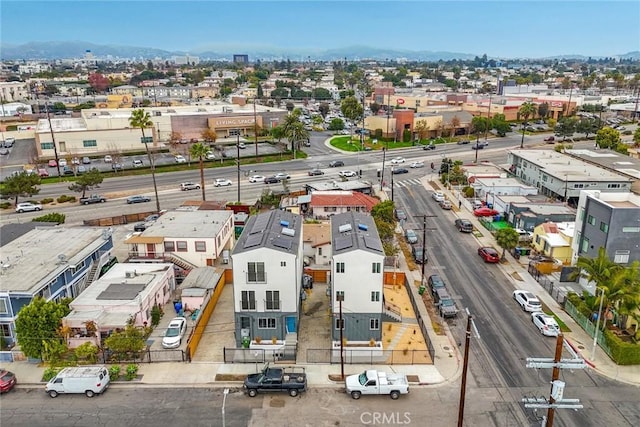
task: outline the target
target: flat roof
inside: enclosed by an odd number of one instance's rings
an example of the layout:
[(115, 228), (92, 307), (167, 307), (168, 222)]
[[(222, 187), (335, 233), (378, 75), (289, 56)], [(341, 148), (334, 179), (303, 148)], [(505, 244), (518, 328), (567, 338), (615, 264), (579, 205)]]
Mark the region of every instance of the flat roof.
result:
[(154, 237), (210, 238), (214, 238), (220, 231), (224, 224), (234, 215), (232, 210), (175, 210), (164, 213), (141, 234), (141, 238)]
[(536, 165), (542, 170), (548, 174), (560, 180), (575, 181), (581, 182), (588, 181), (613, 182), (631, 182), (631, 178), (608, 170), (596, 165), (577, 158), (550, 150), (519, 150), (515, 151), (508, 151), (511, 156), (518, 157)]
[(571, 156), (592, 163), (599, 165), (605, 168), (631, 177), (635, 179), (640, 179), (640, 159), (638, 159), (609, 150), (569, 149), (564, 152)]
[(2, 267), (0, 271), (0, 291), (33, 294), (41, 287), (42, 283), (53, 280), (64, 271), (72, 267), (99, 249), (110, 236), (105, 229), (85, 227), (70, 227), (56, 226), (54, 227), (38, 227), (2, 247)]
[(583, 192), (593, 200), (616, 208), (640, 208), (640, 195), (630, 192), (609, 192), (594, 190), (583, 190)]

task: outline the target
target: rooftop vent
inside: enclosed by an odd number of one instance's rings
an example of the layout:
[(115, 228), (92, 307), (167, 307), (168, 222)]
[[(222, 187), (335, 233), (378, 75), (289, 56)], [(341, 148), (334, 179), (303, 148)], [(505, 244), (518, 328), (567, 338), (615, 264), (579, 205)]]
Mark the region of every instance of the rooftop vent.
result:
[(361, 230), (366, 231), (368, 230), (368, 226), (364, 224), (358, 224), (358, 229)]
[(283, 228), (282, 230), (282, 234), (284, 235), (291, 236), (295, 236), (295, 229), (289, 228)]
[(347, 223), (349, 224), (344, 224), (340, 226), (339, 227), (339, 232), (341, 233), (353, 230), (351, 224)]

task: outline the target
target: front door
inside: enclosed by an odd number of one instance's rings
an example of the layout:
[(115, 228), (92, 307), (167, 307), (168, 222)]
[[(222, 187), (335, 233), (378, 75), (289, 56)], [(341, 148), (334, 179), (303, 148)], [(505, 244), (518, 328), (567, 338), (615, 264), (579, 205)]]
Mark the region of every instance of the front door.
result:
[(286, 319), (286, 325), (287, 333), (294, 333), (297, 331), (296, 328), (296, 318), (293, 316), (288, 316)]
[(146, 248), (147, 255), (148, 257), (155, 258), (155, 252), (156, 254), (155, 248), (155, 244), (146, 244), (147, 250)]

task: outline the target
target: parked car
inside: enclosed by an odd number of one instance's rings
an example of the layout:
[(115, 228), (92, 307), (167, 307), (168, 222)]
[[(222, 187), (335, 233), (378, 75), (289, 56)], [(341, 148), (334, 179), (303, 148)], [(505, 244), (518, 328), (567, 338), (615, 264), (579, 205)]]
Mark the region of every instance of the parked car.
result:
[(78, 367), (68, 367), (63, 369), (52, 378), (48, 382), (45, 387), (45, 391), (51, 398), (55, 398), (60, 394), (84, 394), (90, 398), (105, 391), (108, 388), (110, 381), (109, 373), (105, 366), (80, 366)]
[(471, 143), (471, 141), (467, 139), (462, 139), (464, 140), (459, 140), (457, 143), (457, 145), (463, 145)]
[(472, 149), (476, 150), (481, 149), (483, 149), (490, 144), (486, 143), (488, 142), (479, 141), (472, 145)]
[(0, 368), (0, 393), (6, 393), (10, 391), (14, 388), (17, 383), (17, 380), (15, 374), (9, 371)]
[(180, 184), (180, 188), (183, 192), (184, 191), (199, 189), (201, 188), (199, 184), (191, 182), (184, 182)]
[(177, 163), (186, 163), (187, 161), (185, 157), (181, 155), (175, 155), (174, 157), (174, 161)]
[(428, 280), (428, 284), (430, 288), (432, 294), (435, 294), (436, 290), (441, 288), (445, 288), (446, 285), (442, 278), (437, 274), (434, 274), (429, 276)]
[(478, 254), (485, 262), (486, 263), (497, 263), (501, 260), (499, 254), (495, 248), (491, 247), (482, 247), (478, 249)]
[(140, 195), (135, 195), (127, 198), (126, 201), (127, 204), (131, 204), (149, 202), (152, 200), (149, 197)]
[(329, 163), (329, 167), (337, 167), (344, 166), (344, 162), (340, 160), (334, 160)]
[(531, 317), (534, 324), (543, 335), (548, 336), (557, 337), (560, 332), (560, 328), (555, 319), (551, 316), (543, 312), (540, 311), (531, 313)]
[(205, 159), (208, 160), (214, 160), (215, 158), (215, 154), (211, 151), (207, 151), (205, 155)]
[(58, 165), (62, 167), (67, 166), (67, 162), (66, 159), (63, 158), (58, 160)]
[(0, 155), (8, 155), (10, 153), (8, 149), (3, 147), (4, 148), (0, 148)]
[(485, 207), (480, 207), (482, 208), (475, 209), (473, 212), (475, 216), (480, 217), (485, 217), (494, 216), (500, 213), (496, 210), (491, 208)]
[(436, 145), (432, 142), (430, 144), (426, 145), (423, 146), (423, 150), (434, 150), (436, 149)]
[(406, 220), (407, 218), (406, 213), (401, 209), (395, 209), (394, 213), (397, 220)]
[(241, 149), (246, 149), (246, 144), (244, 142), (240, 142), (238, 145), (238, 148)]
[(448, 210), (451, 210), (452, 208), (452, 203), (447, 199), (440, 201), (439, 204), (442, 209)]
[(114, 171), (121, 170), (125, 169), (124, 168), (124, 165), (122, 163), (116, 162), (117, 163), (112, 163), (111, 166)]
[(134, 168), (141, 167), (145, 166), (144, 165), (142, 160), (140, 160), (136, 159), (138, 160), (133, 160), (132, 164)]
[(249, 397), (253, 397), (257, 396), (258, 392), (286, 392), (292, 397), (296, 397), (301, 392), (307, 391), (307, 377), (304, 368), (289, 367), (285, 368), (271, 368), (266, 364), (262, 372), (248, 375), (244, 380), (243, 387)]
[(428, 258), (426, 252), (427, 251), (423, 252), (422, 246), (413, 245), (411, 250), (414, 261), (418, 264), (426, 264), (428, 260)]
[(455, 227), (461, 232), (469, 233), (473, 232), (473, 225), (469, 220), (465, 219), (456, 219), (454, 222)]
[(99, 203), (105, 203), (107, 199), (103, 196), (96, 194), (92, 194), (92, 195), (80, 198), (80, 203), (84, 205), (94, 204)]
[(422, 161), (414, 161), (416, 162), (412, 162), (410, 166), (412, 168), (420, 168), (424, 167), (424, 162)]
[(86, 167), (82, 165), (78, 165), (76, 168), (76, 174), (80, 175), (85, 173), (87, 172), (87, 168)]
[(63, 175), (74, 175), (74, 171), (71, 167), (67, 166), (63, 166), (63, 170), (62, 171)]
[(6, 137), (2, 145), (5, 148), (12, 148), (15, 142), (15, 138), (13, 137)]
[(286, 173), (281, 172), (274, 175), (274, 177), (280, 181), (282, 180), (289, 179), (290, 179), (290, 175)]
[(15, 209), (16, 212), (20, 213), (32, 211), (38, 211), (42, 210), (42, 205), (39, 203), (24, 202), (18, 204)]
[(353, 177), (357, 175), (356, 172), (349, 170), (343, 170), (345, 171), (340, 171), (338, 174), (339, 176), (348, 178), (349, 177)]
[(253, 175), (249, 177), (249, 181), (250, 183), (263, 182), (265, 178), (264, 176), (260, 175)]
[(232, 185), (232, 181), (228, 179), (224, 179), (218, 178), (220, 179), (215, 179), (214, 184), (213, 182), (214, 187), (228, 186)]
[(48, 171), (46, 169), (42, 168), (41, 168), (39, 169), (38, 170), (38, 175), (41, 177), (48, 177), (49, 175)]
[(390, 162), (393, 166), (395, 164), (400, 164), (405, 162), (406, 160), (402, 157), (394, 157), (396, 158), (392, 158)]
[(445, 200), (444, 193), (441, 191), (436, 191), (432, 193), (432, 199), (439, 203)]
[(82, 163), (86, 165), (86, 164), (90, 164), (91, 163), (91, 159), (87, 156), (84, 156), (82, 159)]
[(51, 167), (57, 167), (57, 164), (56, 160), (52, 159), (48, 161), (48, 166)]
[(528, 291), (524, 290), (515, 290), (512, 295), (514, 299), (521, 307), (525, 311), (529, 312), (542, 311), (542, 306), (540, 300), (532, 293)]
[(458, 309), (453, 299), (449, 294), (445, 288), (436, 289), (436, 290), (433, 296), (434, 298), (434, 303), (437, 308), (440, 315), (442, 318), (456, 317), (458, 313)]
[(404, 174), (409, 172), (409, 170), (405, 168), (393, 168), (392, 170), (392, 174)]
[(396, 373), (388, 373), (381, 371), (371, 370), (367, 370), (362, 373), (348, 376), (345, 381), (345, 389), (347, 394), (351, 395), (352, 398), (358, 400), (363, 394), (384, 395), (388, 395), (394, 400), (398, 399), (400, 395), (409, 393), (409, 384), (406, 374)]
[(166, 349), (170, 349), (177, 348), (181, 345), (181, 341), (183, 337), (186, 332), (187, 326), (187, 319), (184, 317), (174, 317), (170, 322), (168, 326), (164, 336), (162, 340), (162, 347)]
[(321, 170), (316, 168), (308, 171), (308, 175), (311, 176), (315, 176), (322, 175), (325, 173)]
[(104, 158), (104, 162), (106, 163), (110, 163), (114, 160), (112, 160), (112, 156), (110, 155), (105, 155)]
[(80, 159), (78, 157), (74, 157), (71, 162), (74, 165), (79, 165), (80, 163)]
[(544, 137), (544, 142), (553, 143), (555, 142), (555, 138), (554, 136), (550, 136), (545, 138)]
[(416, 233), (413, 229), (406, 229), (405, 232), (405, 237), (408, 243), (413, 244), (418, 242), (418, 237)]
[(141, 232), (145, 231), (148, 227), (148, 224), (144, 222), (142, 222), (134, 225), (134, 231), (137, 232)]

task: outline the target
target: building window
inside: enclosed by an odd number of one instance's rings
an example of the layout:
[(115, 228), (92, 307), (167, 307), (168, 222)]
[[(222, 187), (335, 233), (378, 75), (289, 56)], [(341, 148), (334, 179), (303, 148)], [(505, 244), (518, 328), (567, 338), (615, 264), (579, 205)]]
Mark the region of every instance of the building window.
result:
[(587, 222), (591, 225), (596, 225), (596, 220), (594, 216), (590, 215), (588, 215)]
[(153, 143), (153, 137), (151, 136), (140, 137), (141, 143)]
[(241, 294), (241, 309), (244, 310), (254, 310), (256, 309), (255, 298), (255, 291), (242, 291)]
[(375, 318), (371, 318), (370, 321), (370, 330), (379, 330), (379, 319)]
[(608, 232), (608, 224), (604, 223), (605, 222), (600, 222), (600, 230), (606, 233)]
[(54, 144), (52, 143), (41, 143), (41, 149), (44, 150), (50, 149), (54, 149)]
[(247, 278), (247, 282), (258, 282), (262, 283), (266, 281), (265, 272), (264, 262), (249, 262), (248, 265)]
[(95, 140), (83, 140), (83, 147), (87, 148), (90, 147), (97, 147), (97, 141)]
[(344, 330), (345, 328), (345, 319), (343, 318), (336, 318), (335, 321), (335, 329), (340, 330), (340, 329)]
[(258, 321), (258, 328), (261, 329), (275, 329), (276, 327), (276, 319), (274, 318), (259, 318)]
[(286, 267), (286, 261), (281, 261), (280, 263), (281, 267)]
[(572, 186), (577, 189), (582, 188), (584, 188), (584, 184), (580, 183), (577, 183)]
[(372, 263), (372, 273), (380, 273), (381, 271), (381, 263)]
[(580, 210), (580, 220), (584, 220), (585, 210), (586, 209), (582, 208)]
[(164, 251), (167, 252), (175, 252), (175, 242), (171, 241), (165, 241), (164, 244)]
[(379, 302), (380, 300), (380, 292), (378, 291), (372, 291), (371, 294), (371, 302)]
[(344, 291), (336, 291), (336, 301), (344, 301), (344, 297), (345, 295)]
[(585, 237), (583, 237), (581, 248), (581, 252), (584, 253), (588, 252), (589, 246), (589, 239)]
[(198, 252), (206, 252), (206, 242), (204, 241), (196, 241), (195, 244), (195, 251)]
[(630, 251), (624, 250), (618, 250), (615, 252), (614, 261), (615, 263), (624, 264), (629, 263)]
[(343, 262), (339, 262), (337, 263), (336, 264), (336, 273), (344, 273), (345, 271), (345, 263)]
[(322, 247), (318, 247), (318, 255), (321, 256), (322, 254)]
[(10, 328), (8, 324), (0, 324), (0, 337), (11, 337), (11, 335)]
[(188, 250), (187, 242), (185, 241), (178, 241), (176, 242), (177, 252), (187, 252)]
[(1, 298), (0, 299), (0, 314), (8, 314), (8, 308), (7, 299)]
[(536, 244), (540, 244), (541, 239), (540, 236), (541, 235), (536, 235), (535, 240)]
[(607, 188), (611, 189), (616, 188), (620, 188), (620, 184), (609, 184), (608, 183)]
[(279, 291), (266, 291), (265, 310), (280, 310), (280, 308)]

